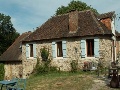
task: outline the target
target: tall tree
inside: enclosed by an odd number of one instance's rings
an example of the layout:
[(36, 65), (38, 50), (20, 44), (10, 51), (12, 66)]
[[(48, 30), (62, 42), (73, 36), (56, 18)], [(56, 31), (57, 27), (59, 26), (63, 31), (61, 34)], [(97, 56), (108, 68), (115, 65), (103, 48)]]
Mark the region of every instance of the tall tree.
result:
[(14, 27), (13, 26), (12, 22), (11, 21), (11, 17), (10, 16), (6, 16), (6, 15), (0, 13), (0, 55), (10, 46), (19, 35), (18, 31), (17, 33)]
[(56, 14), (57, 15), (59, 15), (67, 13), (71, 11), (72, 10), (84, 11), (85, 10), (91, 10), (97, 14), (98, 14), (97, 10), (93, 8), (92, 7), (87, 5), (86, 3), (79, 1), (73, 1), (75, 0), (71, 1), (68, 5), (69, 6), (62, 6), (57, 9)]

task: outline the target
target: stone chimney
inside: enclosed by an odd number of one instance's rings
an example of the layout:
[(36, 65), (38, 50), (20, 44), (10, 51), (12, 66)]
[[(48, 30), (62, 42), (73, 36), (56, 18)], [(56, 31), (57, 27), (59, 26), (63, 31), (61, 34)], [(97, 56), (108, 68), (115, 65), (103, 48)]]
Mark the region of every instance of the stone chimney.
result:
[(109, 30), (113, 30), (111, 28), (111, 21), (112, 23), (111, 18), (104, 18), (106, 19), (101, 19), (101, 21)]
[(78, 11), (74, 10), (73, 10), (69, 12), (69, 32), (71, 33), (75, 33), (77, 31), (78, 27)]

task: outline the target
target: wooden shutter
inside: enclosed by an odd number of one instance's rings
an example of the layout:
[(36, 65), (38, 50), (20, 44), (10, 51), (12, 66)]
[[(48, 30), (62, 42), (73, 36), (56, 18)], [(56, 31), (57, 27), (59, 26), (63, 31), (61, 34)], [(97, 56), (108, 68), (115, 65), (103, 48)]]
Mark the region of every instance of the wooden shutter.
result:
[(37, 57), (36, 52), (36, 44), (33, 44), (33, 57), (36, 58)]
[(63, 58), (66, 58), (66, 41), (62, 41), (62, 46), (63, 54)]
[(94, 39), (94, 57), (99, 57), (99, 39)]
[(81, 58), (85, 58), (85, 54), (86, 56), (85, 51), (85, 40), (81, 40)]
[(29, 44), (26, 44), (26, 58), (29, 58)]
[(56, 53), (55, 46), (55, 42), (52, 42), (52, 50), (53, 58), (56, 58)]

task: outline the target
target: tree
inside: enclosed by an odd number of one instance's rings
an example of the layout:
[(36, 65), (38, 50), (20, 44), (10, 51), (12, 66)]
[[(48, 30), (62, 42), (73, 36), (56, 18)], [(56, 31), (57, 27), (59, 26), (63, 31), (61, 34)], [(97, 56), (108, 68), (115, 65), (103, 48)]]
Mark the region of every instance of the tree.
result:
[(85, 10), (91, 10), (97, 14), (98, 14), (97, 10), (93, 8), (92, 7), (87, 5), (86, 3), (79, 1), (73, 1), (75, 0), (71, 1), (68, 5), (69, 6), (62, 6), (57, 9), (56, 14), (57, 15), (59, 15), (67, 13), (71, 11), (72, 10), (84, 11)]
[(11, 21), (11, 17), (10, 16), (6, 16), (6, 15), (0, 13), (0, 55), (10, 46), (19, 35), (18, 31), (17, 33), (14, 27), (13, 26), (12, 22)]

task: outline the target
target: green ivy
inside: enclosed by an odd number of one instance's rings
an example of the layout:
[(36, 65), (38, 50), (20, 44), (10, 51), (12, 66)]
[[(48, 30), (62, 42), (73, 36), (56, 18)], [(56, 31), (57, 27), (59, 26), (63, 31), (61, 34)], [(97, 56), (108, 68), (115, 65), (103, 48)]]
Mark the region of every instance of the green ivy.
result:
[(71, 72), (75, 73), (76, 71), (77, 73), (78, 67), (78, 62), (74, 60), (70, 63), (71, 65)]
[(49, 57), (49, 50), (48, 49), (44, 47), (45, 48), (40, 49), (41, 53), (42, 61), (40, 64), (40, 60), (41, 59), (37, 58), (37, 63), (35, 68), (33, 72), (36, 74), (43, 74), (51, 72), (56, 72), (57, 70), (57, 68), (50, 65), (51, 61), (48, 57)]
[(48, 59), (49, 53), (49, 49), (48, 51), (45, 47), (40, 50), (41, 52), (41, 56), (43, 61), (47, 61)]
[(0, 63), (0, 80), (3, 80), (4, 78), (5, 71), (4, 68), (4, 64)]

